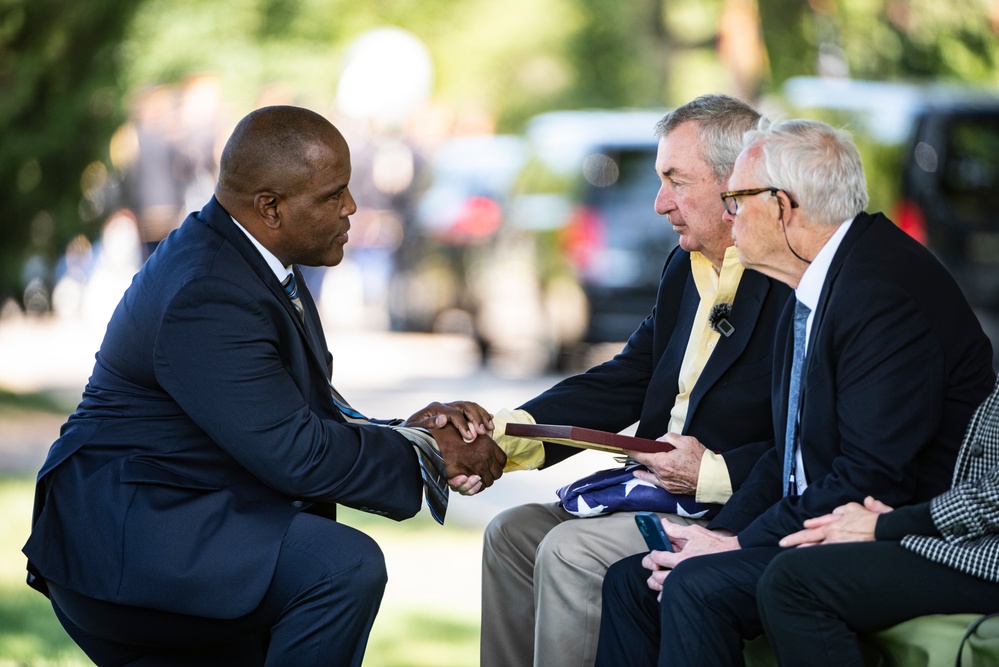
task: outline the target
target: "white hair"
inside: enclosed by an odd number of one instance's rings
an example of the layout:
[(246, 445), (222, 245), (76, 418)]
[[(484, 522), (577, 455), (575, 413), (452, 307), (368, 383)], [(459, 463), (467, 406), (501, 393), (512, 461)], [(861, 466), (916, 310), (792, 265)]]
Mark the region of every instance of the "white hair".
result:
[(751, 168), (754, 178), (762, 185), (782, 189), (797, 203), (806, 217), (816, 224), (833, 226), (852, 219), (866, 208), (869, 200), (861, 157), (848, 132), (819, 121), (794, 119), (751, 130), (744, 135), (744, 146), (757, 146), (762, 151), (762, 159), (754, 162)]

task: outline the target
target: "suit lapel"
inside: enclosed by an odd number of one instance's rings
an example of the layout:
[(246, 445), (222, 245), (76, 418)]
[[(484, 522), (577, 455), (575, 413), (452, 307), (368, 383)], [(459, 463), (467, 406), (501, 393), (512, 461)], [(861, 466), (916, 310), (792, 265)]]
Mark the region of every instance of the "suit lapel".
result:
[(201, 218), (214, 230), (228, 241), (239, 253), (285, 310), (287, 317), (292, 320), (302, 336), (314, 360), (323, 371), (325, 377), (329, 378), (329, 369), (325, 361), (325, 343), (318, 317), (318, 312), (307, 286), (297, 266), (293, 266), (302, 301), (305, 307), (307, 325), (299, 319), (292, 304), (271, 268), (243, 232), (233, 223), (230, 215), (213, 197), (201, 212)]
[(830, 293), (841, 269), (857, 241), (872, 225), (874, 217), (862, 211), (853, 221), (850, 227), (840, 244), (831, 262), (815, 309), (809, 336), (809, 341), (806, 359), (806, 368), (811, 365), (811, 352), (817, 339), (816, 333), (820, 330), (826, 311)]
[(730, 337), (722, 336), (697, 380), (689, 400), (688, 414), (694, 414), (699, 401), (743, 352), (748, 344), (761, 312), (762, 305), (770, 288), (770, 283), (763, 275), (751, 270), (746, 270), (741, 279), (733, 303), (732, 311), (729, 320), (735, 329)]
[[(657, 305), (656, 329), (670, 330), (669, 338), (660, 354), (647, 389), (647, 396), (676, 396), (680, 369), (699, 302), (699, 297), (690, 267), (689, 254), (676, 260), (683, 261), (682, 265), (667, 268), (667, 270), (685, 271), (682, 288), (677, 290), (675, 294), (667, 295), (675, 298), (675, 317), (670, 328), (671, 322), (660, 314), (660, 310), (671, 311), (670, 304), (665, 299)], [(642, 414), (641, 423), (650, 425), (661, 424), (664, 431), (669, 422), (669, 415), (675, 402), (661, 400), (651, 401), (647, 400)], [(648, 414), (644, 411), (654, 406), (655, 411)]]
[[(799, 399), (800, 413), (799, 440), (804, 443), (806, 423), (805, 416), (808, 404), (809, 375), (817, 361), (812, 351), (817, 343), (824, 320), (831, 292), (841, 270), (856, 243), (870, 228), (876, 218), (862, 211), (853, 221), (842, 240), (829, 266), (815, 310), (809, 334), (805, 360), (803, 365)], [(789, 334), (789, 346), (785, 364), (781, 396), (784, 419), (781, 424), (785, 423), (787, 416), (790, 371), (793, 352), (793, 334)]]

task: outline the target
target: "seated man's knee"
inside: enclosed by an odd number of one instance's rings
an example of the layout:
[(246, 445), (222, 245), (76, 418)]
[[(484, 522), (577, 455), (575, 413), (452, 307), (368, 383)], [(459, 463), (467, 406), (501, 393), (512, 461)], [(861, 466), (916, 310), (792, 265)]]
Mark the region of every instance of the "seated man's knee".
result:
[(662, 594), (663, 601), (695, 600), (700, 599), (706, 589), (714, 589), (718, 580), (713, 567), (705, 564), (711, 559), (697, 558), (681, 561), (664, 580)]
[[(803, 557), (809, 555), (800, 550), (790, 549), (779, 554), (773, 559), (761, 576), (757, 586), (757, 597), (761, 608), (770, 606), (773, 600), (782, 598), (789, 594), (793, 595), (800, 591), (802, 586), (807, 583), (809, 576), (808, 567)], [(804, 563), (805, 570), (803, 578), (800, 571)], [(811, 577), (815, 575), (813, 569)]]
[(360, 551), (360, 565), (355, 574), (350, 575), (356, 582), (357, 587), (371, 595), (376, 594), (380, 597), (387, 583), (388, 575), (383, 552), (374, 540), (369, 540), (369, 547)]
[(558, 521), (545, 506), (537, 504), (528, 504), (510, 508), (500, 513), (490, 521), (484, 532), (483, 541), (483, 563), (488, 566), (492, 561), (499, 560), (532, 567), (539, 544), (550, 530)]
[(579, 534), (572, 522), (567, 522), (554, 527), (539, 544), (537, 554), (537, 565), (541, 568), (557, 568), (565, 566), (577, 566), (582, 556), (582, 545)]
[(517, 518), (520, 513), (521, 507), (517, 506), (503, 511), (496, 515), (486, 526), (483, 537), (484, 552), (490, 552), (503, 547), (510, 543), (510, 539), (511, 531), (517, 532), (518, 520)]

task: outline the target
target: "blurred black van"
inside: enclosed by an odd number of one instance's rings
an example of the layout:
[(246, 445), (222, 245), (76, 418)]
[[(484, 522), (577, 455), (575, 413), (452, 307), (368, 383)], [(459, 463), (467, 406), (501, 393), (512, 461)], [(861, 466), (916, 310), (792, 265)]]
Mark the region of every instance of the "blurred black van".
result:
[(520, 324), (534, 318), (538, 324), (496, 337), (498, 345), (515, 339), (532, 344), (549, 365), (572, 371), (594, 344), (625, 342), (653, 309), (663, 264), (679, 238), (665, 219), (655, 213), (654, 202), (660, 183), (654, 167), (658, 145), (654, 129), (666, 109), (549, 111), (531, 119), (523, 132), (532, 152), (514, 187), (504, 229), (519, 246), (527, 247), (533, 274), (533, 287), (520, 293), (535, 300), (532, 306), (522, 297)]
[(904, 154), (899, 205), (895, 213), (895, 222), (932, 250), (954, 275), (993, 342), (994, 352), (999, 360), (999, 209), (995, 203), (999, 194), (999, 100), (990, 103), (962, 102), (929, 105), (917, 112)]
[(586, 297), (589, 314), (582, 340), (592, 343), (625, 341), (650, 312), (655, 300), (665, 259), (678, 241), (678, 236), (665, 219), (655, 213), (653, 203), (659, 187), (659, 180), (654, 168), (659, 143), (653, 141), (638, 143), (610, 142), (593, 146), (585, 164), (574, 207), (566, 225), (561, 232), (562, 247), (573, 274)]

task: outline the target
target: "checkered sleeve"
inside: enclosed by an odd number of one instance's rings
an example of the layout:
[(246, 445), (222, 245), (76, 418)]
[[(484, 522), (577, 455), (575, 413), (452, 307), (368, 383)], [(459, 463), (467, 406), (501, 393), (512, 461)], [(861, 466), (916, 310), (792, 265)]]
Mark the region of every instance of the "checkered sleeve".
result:
[(941, 537), (907, 535), (902, 541), (902, 546), (931, 560), (977, 577), (999, 582), (999, 383), (992, 393), (978, 409), (970, 422), (955, 470), (954, 486), (931, 502), (931, 512), (934, 524), (940, 531)]

